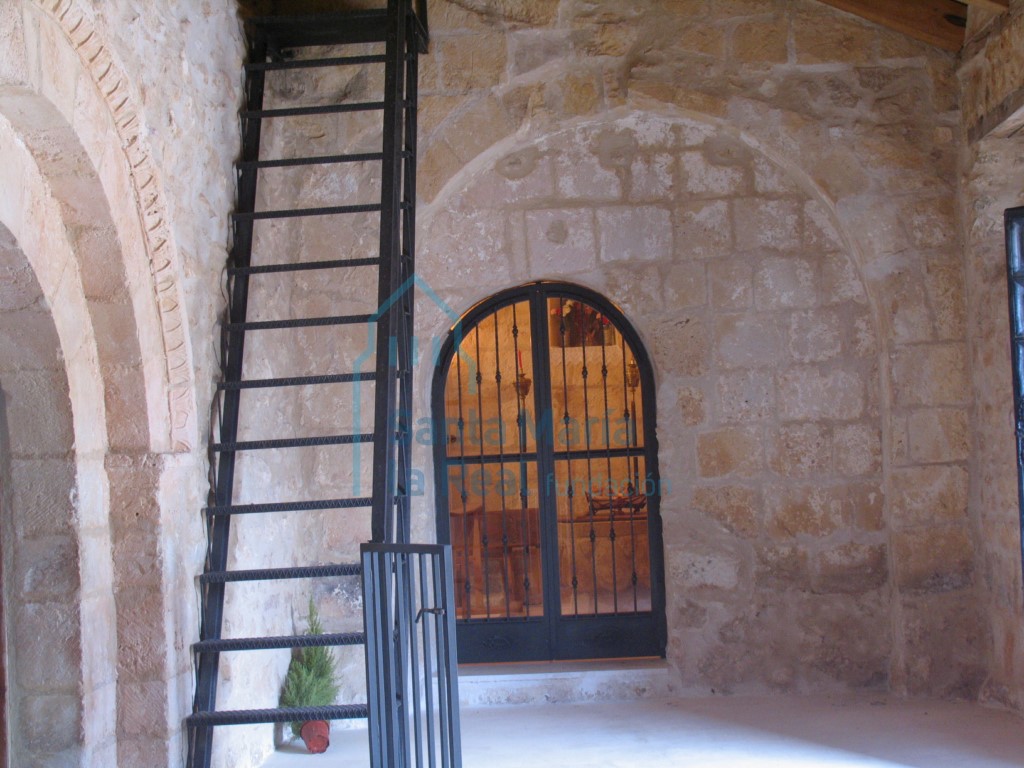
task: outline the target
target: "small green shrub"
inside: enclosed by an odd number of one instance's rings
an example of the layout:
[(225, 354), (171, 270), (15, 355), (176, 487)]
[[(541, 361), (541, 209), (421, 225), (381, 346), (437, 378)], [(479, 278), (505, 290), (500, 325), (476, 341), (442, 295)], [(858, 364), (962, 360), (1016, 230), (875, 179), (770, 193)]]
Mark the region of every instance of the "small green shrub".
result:
[[(336, 669), (336, 662), (329, 648), (324, 646), (316, 646), (296, 649), (289, 666), (280, 697), (280, 703), (282, 707), (328, 706), (335, 703), (339, 690)], [(323, 634), (323, 628), (312, 598), (310, 598), (306, 620), (307, 626), (305, 634), (310, 635)], [(291, 729), (294, 735), (298, 737), (303, 722), (291, 722)]]

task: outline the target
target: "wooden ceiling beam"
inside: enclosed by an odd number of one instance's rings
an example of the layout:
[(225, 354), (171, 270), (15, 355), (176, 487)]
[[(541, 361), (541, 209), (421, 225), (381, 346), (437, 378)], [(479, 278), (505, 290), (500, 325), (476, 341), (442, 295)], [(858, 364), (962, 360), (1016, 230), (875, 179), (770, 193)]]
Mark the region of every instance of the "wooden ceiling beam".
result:
[[(955, 0), (902, 0), (898, 2), (891, 0), (820, 0), (826, 4), (848, 12), (927, 43), (952, 51), (957, 51), (963, 46), (964, 30), (962, 25), (948, 19), (965, 19), (966, 9), (963, 3)], [(999, 0), (988, 0), (993, 3)]]
[(1009, 6), (1009, 0), (961, 0), (968, 5), (976, 6), (983, 9), (993, 11), (998, 13), (1007, 10)]

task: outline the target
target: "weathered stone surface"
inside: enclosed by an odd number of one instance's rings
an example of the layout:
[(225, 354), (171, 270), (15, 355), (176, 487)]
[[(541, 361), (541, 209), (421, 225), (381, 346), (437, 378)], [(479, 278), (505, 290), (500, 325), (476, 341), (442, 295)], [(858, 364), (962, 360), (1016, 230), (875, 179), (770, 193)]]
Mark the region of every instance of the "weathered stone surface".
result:
[(718, 477), (730, 475), (749, 475), (761, 469), (764, 464), (764, 450), (761, 431), (758, 427), (730, 427), (711, 432), (707, 432), (698, 436), (697, 449), (698, 469), (701, 477)]
[(883, 587), (887, 583), (889, 574), (887, 548), (883, 545), (876, 545), (849, 543), (826, 550), (817, 557), (815, 565), (814, 589), (818, 592), (860, 594)]
[(844, 487), (791, 486), (770, 486), (765, 492), (765, 504), (768, 515), (768, 530), (774, 537), (783, 541), (796, 537), (806, 536), (819, 537), (831, 534), (842, 525), (843, 509), (846, 496)]
[(780, 375), (778, 395), (781, 414), (786, 418), (795, 420), (827, 418), (856, 419), (865, 414), (866, 383), (859, 373), (852, 370), (828, 369), (806, 366), (799, 367), (793, 366)]
[(776, 473), (785, 477), (802, 477), (828, 475), (832, 468), (833, 437), (830, 428), (814, 423), (795, 423), (782, 425), (773, 435), (769, 448), (769, 464)]
[(742, 422), (763, 420), (772, 417), (776, 412), (774, 376), (769, 371), (755, 370), (745, 370), (721, 374), (718, 378), (717, 387), (720, 419), (726, 422)]
[(693, 502), (694, 508), (712, 517), (728, 531), (746, 538), (752, 538), (758, 535), (760, 516), (760, 498), (756, 490), (743, 486), (727, 485), (729, 486), (704, 486), (694, 489)]
[(487, 87), (499, 82), (506, 65), (506, 36), (490, 33), (478, 33), (470, 36), (461, 36), (438, 40), (436, 54), (440, 63), (440, 79), (442, 88), (458, 92), (478, 88)]
[(893, 477), (893, 493), (891, 501), (895, 526), (902, 527), (930, 524), (957, 524), (965, 522), (967, 514), (968, 476), (964, 468), (956, 466), (931, 466), (927, 467), (912, 467), (895, 470)]
[(973, 572), (973, 547), (968, 533), (963, 526), (946, 526), (897, 532), (893, 538), (897, 582), (900, 587), (911, 592), (947, 592), (965, 588), (971, 584)]

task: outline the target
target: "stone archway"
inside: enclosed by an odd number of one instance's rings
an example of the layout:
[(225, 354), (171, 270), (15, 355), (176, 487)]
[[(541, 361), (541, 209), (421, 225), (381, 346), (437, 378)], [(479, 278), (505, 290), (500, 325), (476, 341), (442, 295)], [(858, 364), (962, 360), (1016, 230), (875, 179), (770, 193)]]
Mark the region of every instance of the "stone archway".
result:
[(0, 225), (0, 382), (3, 414), (0, 418), (0, 531), (4, 618), (4, 658), (8, 661), (4, 741), (17, 759), (80, 759), (85, 746), (77, 740), (86, 706), (86, 677), (101, 677), (82, 656), (82, 607), (77, 597), (82, 587), (75, 497), (78, 484), (69, 383), (55, 322), (28, 260), (9, 230)]
[[(621, 110), (561, 126), (536, 137), (517, 136), (482, 153), (450, 181), (421, 217), (428, 235), (420, 241), (419, 268), (449, 277), (441, 296), (450, 304), (470, 304), (496, 284), (567, 279), (601, 292), (628, 314), (651, 353), (656, 379), (661, 474), (672, 486), (662, 500), (667, 584), (668, 658), (679, 670), (682, 685), (738, 690), (763, 686), (784, 690), (839, 684), (857, 687), (884, 685), (898, 651), (892, 628), (891, 532), (884, 515), (883, 437), (888, 411), (882, 353), (885, 332), (858, 264), (858, 254), (841, 234), (827, 198), (805, 177), (767, 155), (735, 128), (716, 119), (688, 114)], [(755, 637), (787, 638), (772, 649), (756, 643)], [(842, 648), (842, 665), (826, 657), (831, 648)]]

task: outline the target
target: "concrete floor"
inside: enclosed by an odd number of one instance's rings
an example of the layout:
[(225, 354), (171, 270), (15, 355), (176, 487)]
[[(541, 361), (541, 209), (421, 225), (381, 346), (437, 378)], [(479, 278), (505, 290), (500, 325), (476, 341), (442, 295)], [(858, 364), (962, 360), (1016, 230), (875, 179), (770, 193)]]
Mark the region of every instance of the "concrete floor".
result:
[[(703, 766), (738, 768), (1017, 768), (1024, 766), (1024, 721), (1012, 714), (972, 705), (935, 701), (905, 701), (883, 697), (719, 697), (588, 703), (543, 704), (468, 708), (461, 712), (464, 768), (532, 768), (550, 766), (560, 768), (683, 768)], [(265, 763), (264, 768), (309, 768), (313, 766), (368, 767), (366, 732), (362, 729), (334, 730), (329, 751), (320, 756), (308, 755), (300, 743), (285, 746)]]

